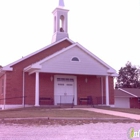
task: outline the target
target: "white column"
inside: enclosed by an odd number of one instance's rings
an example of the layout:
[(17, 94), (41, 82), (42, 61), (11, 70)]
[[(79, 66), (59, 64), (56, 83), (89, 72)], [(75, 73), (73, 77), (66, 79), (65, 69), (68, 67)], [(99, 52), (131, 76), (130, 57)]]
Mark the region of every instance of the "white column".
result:
[(106, 105), (109, 106), (109, 89), (108, 76), (106, 76)]
[(39, 106), (39, 72), (36, 72), (35, 83), (35, 106)]

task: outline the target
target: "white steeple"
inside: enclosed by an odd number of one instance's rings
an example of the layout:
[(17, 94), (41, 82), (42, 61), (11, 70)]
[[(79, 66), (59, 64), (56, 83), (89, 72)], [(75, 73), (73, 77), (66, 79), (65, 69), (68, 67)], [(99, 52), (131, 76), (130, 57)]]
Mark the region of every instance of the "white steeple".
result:
[(54, 33), (52, 39), (52, 43), (60, 40), (66, 37), (68, 37), (68, 11), (70, 11), (63, 8), (64, 6), (64, 0), (59, 0), (59, 6), (52, 12), (54, 16)]

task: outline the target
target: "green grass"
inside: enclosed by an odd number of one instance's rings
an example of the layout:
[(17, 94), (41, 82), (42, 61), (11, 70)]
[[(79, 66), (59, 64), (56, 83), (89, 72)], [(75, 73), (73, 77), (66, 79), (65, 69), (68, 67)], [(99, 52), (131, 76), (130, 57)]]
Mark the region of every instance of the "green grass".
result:
[(24, 108), (22, 109), (18, 109), (8, 110), (0, 111), (0, 119), (9, 118), (21, 118), (38, 117), (53, 117), (64, 118), (62, 117), (69, 118), (123, 118), (121, 117), (114, 116), (112, 115), (108, 115), (100, 113), (99, 113), (88, 111), (77, 109), (58, 109), (54, 108), (56, 109), (46, 108)]

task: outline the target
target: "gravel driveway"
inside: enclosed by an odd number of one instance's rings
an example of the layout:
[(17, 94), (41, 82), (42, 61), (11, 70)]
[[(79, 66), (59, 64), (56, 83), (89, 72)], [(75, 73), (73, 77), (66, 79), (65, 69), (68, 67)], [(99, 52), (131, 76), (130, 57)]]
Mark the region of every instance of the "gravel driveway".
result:
[[(59, 126), (61, 125), (55, 126), (36, 126), (16, 125), (12, 124), (14, 125), (9, 124), (9, 125), (0, 124), (0, 140), (128, 140), (127, 135), (127, 130), (128, 132), (129, 128), (134, 127), (135, 130), (139, 130), (140, 128), (140, 127), (139, 123), (95, 123), (96, 124), (90, 123), (92, 124), (77, 125), (73, 125)], [(133, 139), (136, 140), (136, 139), (137, 138)]]

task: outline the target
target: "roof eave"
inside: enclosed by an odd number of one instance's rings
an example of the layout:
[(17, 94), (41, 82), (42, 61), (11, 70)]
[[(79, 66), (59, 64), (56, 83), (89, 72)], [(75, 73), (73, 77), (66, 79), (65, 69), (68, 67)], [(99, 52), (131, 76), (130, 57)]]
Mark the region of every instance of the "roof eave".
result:
[(117, 88), (120, 90), (134, 97), (139, 97), (137, 96), (136, 95), (125, 90), (121, 88)]
[(108, 71), (107, 72), (112, 75), (113, 73), (116, 78), (117, 75), (116, 70), (107, 64), (102, 60), (98, 57), (92, 53), (80, 44), (77, 42), (75, 43), (79, 46), (86, 52), (94, 58), (103, 65), (108, 68)]
[(30, 72), (35, 70), (39, 70), (43, 67), (42, 66), (37, 64), (32, 64), (34, 65), (31, 65), (23, 69), (25, 70), (22, 71), (26, 72)]
[(120, 76), (116, 73), (111, 74), (112, 77), (116, 77)]
[(13, 68), (9, 66), (6, 66), (2, 68), (2, 71), (13, 71)]
[(19, 59), (16, 61), (7, 65), (4, 67), (2, 67), (6, 70), (4, 71), (11, 71), (14, 69), (10, 67), (12, 66), (24, 60), (25, 60), (30, 57), (40, 52), (53, 46), (65, 40), (66, 40), (73, 44), (74, 43), (76, 43), (70, 39), (66, 37), (67, 38), (64, 38), (56, 42), (52, 43), (51, 44), (44, 47), (43, 48), (36, 51), (20, 59)]

